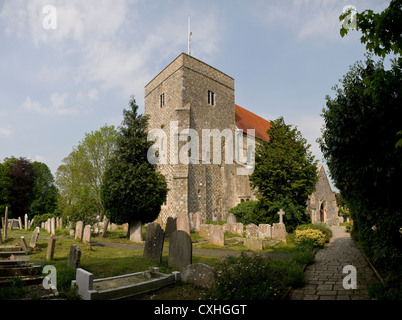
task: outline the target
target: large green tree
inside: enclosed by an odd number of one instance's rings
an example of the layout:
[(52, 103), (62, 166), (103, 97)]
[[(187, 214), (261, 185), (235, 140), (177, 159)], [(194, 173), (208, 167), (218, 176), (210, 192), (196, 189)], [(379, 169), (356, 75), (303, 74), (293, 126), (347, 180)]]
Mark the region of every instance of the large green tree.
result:
[(255, 209), (251, 218), (256, 223), (271, 223), (278, 222), (278, 217), (277, 212), (282, 208), (285, 212), (284, 221), (289, 232), (299, 224), (308, 221), (309, 217), (306, 211), (306, 202), (309, 195), (315, 191), (315, 185), (318, 180), (317, 169), (317, 163), (309, 150), (310, 146), (297, 129), (290, 125), (286, 125), (282, 117), (271, 122), (271, 128), (266, 131), (269, 137), (269, 142), (263, 141), (256, 146), (255, 163), (255, 169), (250, 178), (251, 185), (256, 191), (259, 202)]
[(148, 116), (137, 114), (138, 107), (133, 96), (129, 103), (129, 109), (123, 111), (124, 118), (122, 124), (119, 129), (115, 152), (107, 165), (103, 180), (102, 189), (102, 196), (103, 204), (109, 217), (112, 222), (121, 223), (129, 223), (130, 227), (140, 221), (144, 223), (150, 222), (156, 219), (160, 212), (161, 205), (165, 200), (167, 192), (167, 186), (165, 178), (162, 174), (156, 171), (156, 166), (150, 163), (147, 158), (148, 149), (153, 145), (152, 141), (148, 141), (147, 136)]
[(110, 158), (115, 147), (117, 132), (114, 127), (105, 125), (98, 130), (85, 134), (85, 137), (63, 161), (63, 165), (59, 166), (56, 175), (57, 184), (60, 190), (59, 209), (72, 221), (82, 220), (86, 223), (92, 223), (93, 219), (99, 214), (102, 219), (104, 212), (100, 194), (103, 176), (106, 166), (106, 162)]
[(335, 98), (328, 97), (322, 116), (325, 122), (322, 138), (320, 142), (322, 152), (327, 161), (331, 176), (347, 203), (354, 221), (353, 235), (357, 237), (362, 247), (374, 263), (392, 271), (393, 275), (401, 275), (402, 255), (402, 239), (400, 231), (402, 224), (402, 148), (394, 148), (397, 140), (396, 132), (401, 127), (402, 111), (402, 68), (395, 60), (390, 70), (384, 70), (383, 61), (374, 62), (369, 55), (365, 63), (360, 62), (353, 65), (341, 81), (341, 85), (334, 86)]

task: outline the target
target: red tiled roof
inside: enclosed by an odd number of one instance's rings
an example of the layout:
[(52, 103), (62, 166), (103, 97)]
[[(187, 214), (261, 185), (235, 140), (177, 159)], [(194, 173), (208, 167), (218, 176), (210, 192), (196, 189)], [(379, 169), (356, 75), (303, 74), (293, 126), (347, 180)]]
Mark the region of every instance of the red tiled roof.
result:
[(263, 140), (269, 142), (269, 137), (266, 132), (271, 126), (270, 122), (251, 112), (235, 104), (235, 123), (238, 128), (243, 130), (243, 132), (247, 133), (247, 129), (255, 129), (255, 137)]

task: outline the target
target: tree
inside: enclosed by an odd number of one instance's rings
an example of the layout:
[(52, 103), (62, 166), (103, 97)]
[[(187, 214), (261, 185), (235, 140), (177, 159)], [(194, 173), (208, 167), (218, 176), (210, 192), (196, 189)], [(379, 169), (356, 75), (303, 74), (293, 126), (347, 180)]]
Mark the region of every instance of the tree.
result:
[(325, 121), (320, 146), (335, 184), (348, 204), (354, 223), (353, 236), (357, 237), (363, 249), (373, 263), (389, 270), (400, 279), (402, 260), (402, 240), (399, 230), (402, 224), (402, 183), (402, 148), (394, 148), (397, 138), (395, 134), (399, 127), (402, 116), (402, 72), (400, 66), (395, 60), (390, 70), (384, 70), (383, 61), (375, 62), (368, 55), (365, 64), (359, 62), (353, 65), (341, 81), (341, 85), (333, 88), (336, 94), (334, 98), (326, 97), (327, 102), (322, 115)]
[(308, 221), (309, 217), (306, 211), (306, 202), (309, 195), (315, 191), (315, 186), (318, 180), (317, 169), (317, 163), (309, 150), (310, 146), (298, 130), (290, 125), (286, 125), (282, 117), (271, 122), (271, 127), (267, 132), (269, 138), (269, 142), (263, 141), (257, 145), (255, 159), (255, 169), (250, 178), (251, 185), (256, 191), (259, 202), (252, 216), (256, 223), (271, 223), (279, 221), (277, 213), (282, 208), (285, 212), (284, 221), (289, 231), (293, 230), (298, 224)]
[(29, 205), (29, 209), (30, 213), (34, 216), (38, 214), (50, 213), (53, 214), (57, 208), (58, 194), (58, 190), (55, 185), (55, 181), (53, 176), (50, 170), (46, 164), (39, 162), (33, 162), (34, 178), (34, 183), (32, 191), (33, 195), (32, 197), (33, 199)]
[(101, 191), (102, 201), (105, 209), (111, 221), (118, 223), (129, 223), (130, 228), (139, 222), (145, 223), (150, 222), (156, 219), (159, 214), (161, 206), (166, 197), (167, 191), (167, 186), (165, 178), (162, 174), (156, 171), (156, 166), (150, 163), (147, 158), (148, 149), (152, 146), (152, 141), (147, 141), (147, 134), (148, 116), (140, 115), (137, 114), (138, 108), (133, 97), (131, 97), (129, 104), (130, 109), (123, 111), (124, 118), (117, 137), (116, 148), (107, 166), (104, 176)]
[[(361, 13), (356, 13), (356, 21), (357, 19), (356, 29), (362, 32), (361, 42), (365, 44), (368, 51), (373, 52), (378, 56), (384, 57), (388, 54), (393, 53), (400, 56), (402, 53), (402, 0), (391, 0), (389, 7), (380, 13), (374, 13), (373, 10), (366, 10)], [(344, 37), (350, 29), (343, 26), (340, 31), (341, 36)], [(350, 12), (346, 12), (339, 17), (340, 21), (342, 21), (350, 15)]]
[(104, 212), (100, 194), (103, 176), (108, 159), (110, 158), (115, 147), (117, 132), (114, 127), (105, 125), (95, 132), (87, 133), (84, 138), (63, 161), (63, 165), (59, 166), (56, 175), (56, 180), (59, 187), (61, 196), (59, 200), (59, 207), (61, 211), (73, 221), (77, 221), (82, 220), (87, 223), (92, 223), (95, 214), (103, 218)]

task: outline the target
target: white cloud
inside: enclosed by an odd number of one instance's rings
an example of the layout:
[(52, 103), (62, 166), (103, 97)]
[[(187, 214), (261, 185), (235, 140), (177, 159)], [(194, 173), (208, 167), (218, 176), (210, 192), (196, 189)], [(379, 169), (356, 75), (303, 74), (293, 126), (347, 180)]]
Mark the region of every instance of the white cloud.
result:
[(87, 96), (90, 100), (97, 101), (99, 99), (98, 95), (99, 93), (97, 89), (96, 89), (93, 88), (88, 91)]
[(68, 94), (64, 92), (62, 93), (54, 92), (49, 98), (48, 106), (44, 106), (39, 102), (34, 100), (28, 96), (25, 100), (22, 105), (23, 109), (31, 113), (43, 115), (76, 115), (84, 113), (88, 111), (88, 109), (83, 107), (78, 106), (72, 107), (66, 106), (66, 102)]
[(7, 137), (11, 136), (12, 132), (9, 128), (1, 128), (0, 126), (0, 136)]

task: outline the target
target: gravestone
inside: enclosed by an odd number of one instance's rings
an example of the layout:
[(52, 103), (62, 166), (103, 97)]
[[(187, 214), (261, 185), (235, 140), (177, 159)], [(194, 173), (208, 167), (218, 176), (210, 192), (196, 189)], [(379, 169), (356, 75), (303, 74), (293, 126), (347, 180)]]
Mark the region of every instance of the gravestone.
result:
[(50, 220), (50, 233), (53, 235), (55, 235), (56, 226), (55, 222), (55, 218), (53, 216)]
[(234, 234), (238, 235), (242, 237), (243, 237), (244, 233), (244, 227), (243, 223), (235, 223), (231, 224), (231, 233)]
[(223, 247), (225, 243), (224, 238), (224, 232), (222, 226), (218, 225), (212, 225), (210, 233), (210, 244), (218, 246)]
[(222, 226), (224, 233), (231, 233), (231, 224), (226, 223), (222, 225)]
[(210, 236), (210, 232), (212, 225), (210, 224), (201, 224), (199, 234), (200, 237), (208, 237)]
[(173, 268), (177, 268), (181, 271), (190, 264), (192, 263), (192, 243), (189, 234), (181, 230), (177, 230), (172, 233), (169, 240), (169, 250), (168, 265)]
[(29, 229), (28, 222), (28, 216), (26, 213), (24, 217), (24, 222), (25, 230), (28, 230)]
[(130, 241), (135, 242), (141, 242), (143, 241), (142, 232), (142, 225), (141, 221), (137, 220), (139, 221), (134, 221), (129, 224), (129, 237)]
[(22, 222), (21, 217), (18, 217), (18, 221), (19, 229), (22, 230)]
[(7, 234), (8, 218), (8, 207), (6, 207), (5, 210), (5, 214), (3, 226), (4, 238), (5, 241), (7, 238)]
[(267, 224), (260, 224), (258, 227), (258, 237), (260, 240), (269, 239), (271, 238), (271, 225)]
[(74, 268), (78, 268), (80, 263), (81, 253), (81, 251), (79, 247), (74, 244), (72, 244), (70, 248), (70, 250), (68, 258), (68, 266)]
[(283, 215), (285, 215), (285, 213), (281, 208), (280, 210), (277, 214), (279, 215), (280, 219), (279, 223), (283, 224)]
[(47, 225), (46, 229), (47, 227), (47, 232), (50, 233), (51, 233), (51, 220), (49, 217), (47, 220)]
[(253, 239), (258, 239), (258, 226), (254, 224), (250, 224), (246, 226), (246, 230), (245, 235), (246, 233), (246, 238)]
[(193, 216), (193, 220), (194, 230), (195, 232), (199, 232), (200, 231), (200, 227), (202, 223), (202, 217), (200, 212), (196, 212)]
[(31, 238), (30, 244), (30, 248), (33, 249), (36, 247), (38, 238), (39, 236), (40, 228), (38, 227), (36, 227)]
[(75, 234), (75, 240), (77, 240), (82, 241), (83, 232), (83, 228), (84, 226), (82, 221), (77, 221), (76, 225)]
[(30, 251), (30, 250), (27, 244), (24, 236), (21, 236), (20, 244), (21, 244), (22, 251)]
[(226, 222), (228, 223), (226, 224), (233, 224), (237, 222), (236, 219), (235, 215), (233, 213), (229, 213), (227, 216)]
[(168, 217), (165, 229), (165, 238), (169, 238), (172, 233), (172, 232), (177, 231), (177, 227), (176, 222), (177, 222), (177, 218), (172, 217)]
[(91, 240), (91, 226), (89, 225), (85, 225), (83, 235), (83, 242), (86, 243), (90, 244)]
[(249, 249), (253, 251), (263, 250), (264, 242), (263, 240), (253, 239), (245, 238), (243, 244)]
[(46, 256), (46, 260), (48, 261), (53, 260), (54, 255), (55, 247), (56, 240), (53, 235), (50, 235), (48, 242), (48, 244)]
[(280, 240), (286, 242), (286, 236), (287, 234), (285, 226), (283, 223), (273, 223), (272, 228), (272, 239), (275, 239)]
[(214, 269), (210, 266), (203, 263), (194, 263), (196, 264), (191, 264), (184, 268), (181, 274), (181, 279), (185, 282), (189, 282), (195, 286), (205, 288), (211, 287), (214, 283)]
[(164, 232), (161, 227), (159, 223), (154, 222), (148, 225), (146, 233), (146, 237), (143, 256), (146, 258), (153, 260), (159, 263), (162, 261), (162, 256), (164, 240)]
[(195, 231), (193, 219), (193, 215), (194, 215), (192, 212), (188, 214), (189, 223), (189, 227), (190, 233), (196, 232)]
[(187, 213), (180, 213), (177, 218), (176, 224), (177, 230), (181, 230), (189, 234), (190, 236), (190, 227), (189, 218)]

